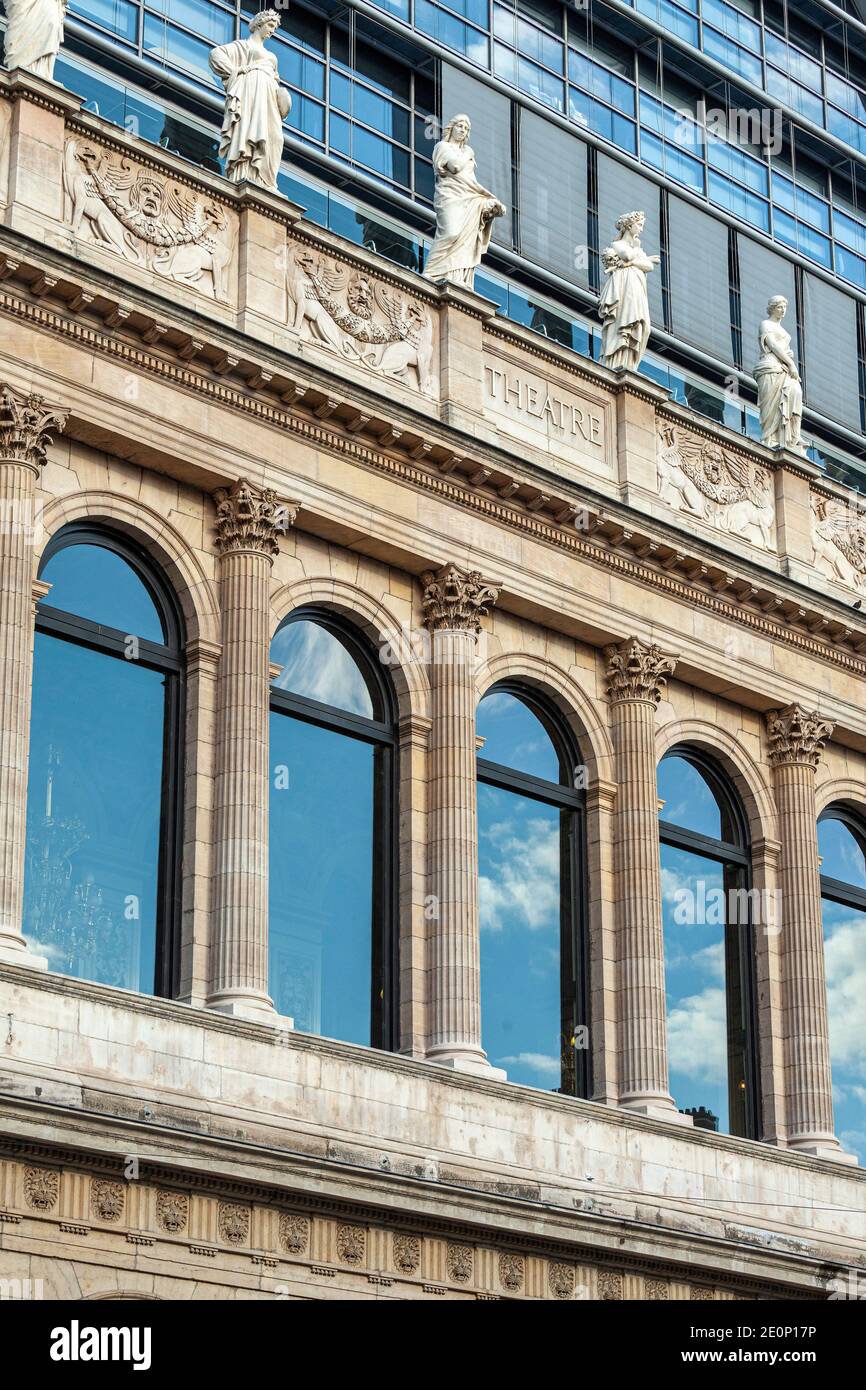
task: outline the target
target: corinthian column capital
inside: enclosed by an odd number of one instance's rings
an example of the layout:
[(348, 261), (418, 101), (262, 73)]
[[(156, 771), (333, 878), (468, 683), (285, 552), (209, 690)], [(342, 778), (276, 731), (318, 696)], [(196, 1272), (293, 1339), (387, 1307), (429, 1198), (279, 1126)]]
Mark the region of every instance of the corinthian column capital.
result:
[(481, 620), (498, 599), (500, 589), (485, 582), (478, 571), (463, 572), (451, 563), (438, 571), (425, 573), (422, 577), (424, 588), (423, 601), (424, 621), (429, 630), (466, 630), (477, 634), (481, 626)]
[(820, 717), (817, 711), (809, 712), (796, 703), (783, 709), (771, 711), (766, 714), (769, 743), (769, 753), (771, 764), (777, 766), (796, 764), (817, 768), (825, 742), (832, 736), (834, 726)]
[(3, 382), (0, 386), (0, 461), (12, 461), (28, 466), (38, 474), (46, 461), (46, 450), (54, 431), (63, 431), (68, 417), (68, 412), (47, 404), (44, 398), (34, 393), (24, 396)]
[(216, 548), (220, 554), (243, 551), (259, 552), (270, 558), (277, 556), (279, 548), (278, 537), (289, 529), (296, 517), (300, 504), (295, 502), (280, 502), (272, 489), (258, 487), (242, 477), (229, 488), (217, 490), (214, 494), (216, 509)]
[(667, 679), (675, 671), (676, 659), (663, 653), (657, 644), (646, 645), (636, 638), (605, 649), (608, 665), (607, 669), (608, 695), (612, 703), (641, 701), (655, 705), (659, 704)]

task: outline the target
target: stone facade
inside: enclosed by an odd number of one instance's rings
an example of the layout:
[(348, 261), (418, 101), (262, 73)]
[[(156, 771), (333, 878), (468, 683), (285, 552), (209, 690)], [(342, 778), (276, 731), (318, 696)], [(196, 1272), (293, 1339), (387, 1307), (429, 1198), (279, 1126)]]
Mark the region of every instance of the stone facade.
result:
[[(0, 495), (29, 520), (0, 534), (0, 758), (4, 851), (0, 866), (0, 1278), (42, 1278), (49, 1297), (669, 1299), (825, 1297), (828, 1276), (866, 1265), (866, 1186), (832, 1134), (814, 816), (832, 802), (866, 802), (866, 624), (853, 606), (862, 575), (826, 558), (856, 548), (850, 516), (840, 551), (827, 517), (854, 500), (804, 459), (758, 447), (679, 408), (648, 381), (593, 365), (492, 315), (489, 304), (455, 285), (439, 288), (308, 224), (284, 199), (208, 176), (84, 113), (71, 95), (22, 74), (0, 77), (0, 229), (0, 378), (9, 389), (0, 425)], [(30, 668), (39, 557), (63, 526), (83, 519), (135, 538), (165, 574), (184, 612), (186, 676), (181, 973), (175, 1000), (150, 998), (49, 973), (23, 944), (20, 910)], [(330, 608), (397, 653), (405, 630), (429, 634), (426, 654), (392, 663), (399, 711), (398, 1050), (388, 1054), (297, 1033), (272, 1008), (266, 977), (268, 853), (264, 796), (269, 640), (287, 614), (309, 603)], [(511, 1085), (485, 1061), (479, 1022), (474, 705), (503, 679), (542, 690), (573, 731), (586, 763), (591, 1101)], [(787, 923), (755, 938), (763, 1143), (702, 1132), (677, 1112), (668, 1095), (654, 770), (662, 754), (684, 742), (712, 753), (735, 785), (748, 817), (755, 887), (781, 891)], [(428, 893), (454, 906), (441, 928), (423, 912)]]

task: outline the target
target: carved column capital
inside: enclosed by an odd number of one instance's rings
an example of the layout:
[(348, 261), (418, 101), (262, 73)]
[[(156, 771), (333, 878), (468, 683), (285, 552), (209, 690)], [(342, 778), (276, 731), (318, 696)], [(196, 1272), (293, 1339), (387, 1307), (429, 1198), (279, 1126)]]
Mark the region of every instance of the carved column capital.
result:
[(422, 576), (424, 621), (429, 630), (465, 630), (478, 634), (482, 619), (499, 598), (499, 588), (485, 582), (478, 571), (465, 572), (450, 564), (442, 567), (439, 571), (426, 573)]
[(295, 502), (280, 502), (272, 489), (258, 487), (242, 477), (228, 489), (218, 489), (214, 494), (216, 509), (216, 548), (221, 555), (241, 551), (255, 551), (274, 558), (279, 550), (278, 538), (288, 530), (296, 518), (300, 504)]
[(796, 703), (783, 709), (771, 711), (766, 714), (769, 743), (769, 753), (771, 764), (775, 767), (794, 764), (805, 765), (816, 770), (825, 743), (832, 735), (834, 726), (820, 717), (817, 711), (809, 712)]
[(639, 701), (658, 705), (668, 678), (676, 668), (676, 659), (663, 653), (657, 644), (646, 645), (636, 638), (605, 649), (608, 665), (606, 674), (609, 698), (613, 704), (629, 701)]
[(32, 393), (25, 396), (2, 382), (0, 386), (0, 460), (17, 462), (28, 466), (38, 474), (46, 461), (46, 447), (51, 443), (53, 432), (64, 430), (69, 412), (50, 405), (39, 395)]

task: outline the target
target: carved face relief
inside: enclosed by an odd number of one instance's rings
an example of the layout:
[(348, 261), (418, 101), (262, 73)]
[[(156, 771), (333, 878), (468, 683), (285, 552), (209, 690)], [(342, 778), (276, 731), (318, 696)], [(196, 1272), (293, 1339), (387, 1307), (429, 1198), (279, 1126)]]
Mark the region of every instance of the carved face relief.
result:
[(155, 180), (145, 177), (140, 177), (133, 186), (130, 193), (130, 205), (139, 209), (145, 217), (154, 220), (160, 217), (163, 211), (164, 203), (164, 191), (162, 185)]

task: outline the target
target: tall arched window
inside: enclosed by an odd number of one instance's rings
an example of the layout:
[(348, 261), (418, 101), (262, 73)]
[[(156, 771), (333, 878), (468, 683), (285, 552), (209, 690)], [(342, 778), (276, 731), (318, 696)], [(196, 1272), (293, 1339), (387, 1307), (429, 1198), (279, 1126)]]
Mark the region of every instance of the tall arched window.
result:
[(120, 537), (81, 524), (60, 531), (46, 549), (39, 577), (53, 586), (37, 607), (30, 747), (24, 915), (24, 933), (36, 953), (46, 957), (51, 970), (145, 993), (173, 994), (179, 954), (182, 682), (182, 631), (177, 607), (166, 584), (141, 551)]
[(293, 614), (280, 627), (272, 642), (271, 659), (280, 669), (272, 684), (270, 730), (270, 879), (269, 912), (270, 990), (279, 1013), (293, 1018), (296, 1029), (390, 1050), (396, 1043), (395, 905), (396, 901), (394, 696), (384, 670), (358, 633), (329, 612), (306, 608)]
[(664, 757), (658, 771), (669, 1073), (671, 1093), (680, 1109), (695, 1112), (695, 1124), (745, 1137), (759, 1137), (759, 1112), (753, 928), (753, 899), (747, 826), (739, 801), (715, 765), (697, 749), (679, 748)]
[(478, 836), (482, 1043), (492, 1064), (506, 1069), (511, 1081), (582, 1097), (589, 1093), (587, 961), (585, 955), (585, 888), (584, 779), (577, 749), (560, 721), (541, 699), (519, 687), (501, 683), (485, 695), (478, 706), (477, 731), (483, 742), (478, 754)]
[(866, 822), (845, 806), (833, 806), (823, 813), (817, 826), (820, 858), (828, 1017), (836, 1131), (844, 1149), (857, 1153), (862, 1164), (866, 1164), (866, 1016), (863, 1009), (866, 996)]

